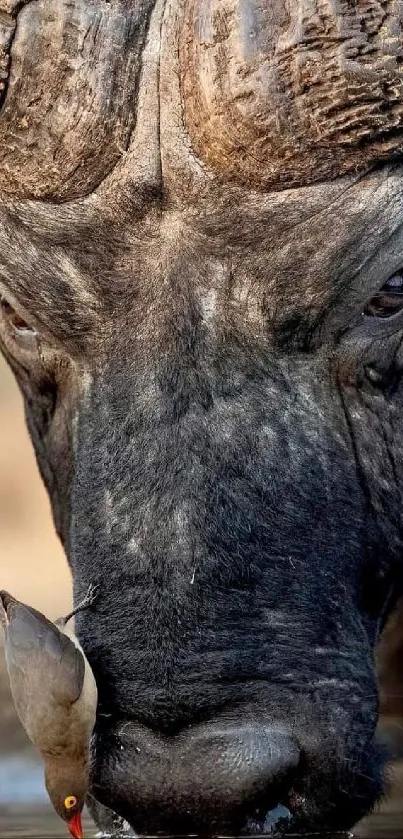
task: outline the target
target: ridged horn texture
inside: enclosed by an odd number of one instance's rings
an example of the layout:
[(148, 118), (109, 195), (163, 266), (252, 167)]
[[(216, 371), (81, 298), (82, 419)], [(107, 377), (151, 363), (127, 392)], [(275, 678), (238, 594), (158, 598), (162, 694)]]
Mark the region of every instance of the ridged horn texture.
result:
[(183, 0), (180, 42), (181, 84), (186, 125), (194, 150), (220, 177), (260, 188), (301, 185), (366, 168), (376, 161), (391, 158), (403, 150), (403, 44), (402, 31), (403, 3), (397, 0), (239, 0)]
[(115, 165), (128, 145), (136, 114), (135, 101), (140, 71), (142, 50), (146, 36), (149, 16), (156, 0), (0, 0), (0, 196), (27, 197), (65, 201), (86, 195), (94, 190)]

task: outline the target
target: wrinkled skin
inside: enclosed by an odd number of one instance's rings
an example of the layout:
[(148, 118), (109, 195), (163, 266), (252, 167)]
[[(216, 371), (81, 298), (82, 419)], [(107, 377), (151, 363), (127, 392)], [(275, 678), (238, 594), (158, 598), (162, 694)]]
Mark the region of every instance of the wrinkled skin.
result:
[[(29, 428), (73, 575), (75, 600), (82, 599), (90, 583), (100, 585), (97, 603), (77, 619), (78, 635), (97, 678), (99, 701), (92, 774), (92, 794), (141, 831), (259, 831), (278, 802), (290, 811), (289, 830), (347, 829), (372, 807), (382, 791), (384, 757), (374, 738), (379, 708), (374, 656), (379, 633), (402, 591), (402, 548), (403, 310), (387, 318), (375, 317), (369, 303), (402, 266), (403, 167), (377, 150), (373, 161), (362, 155), (361, 171), (340, 153), (338, 177), (318, 158), (317, 177), (296, 163), (288, 183), (245, 182), (234, 173), (230, 155), (219, 172), (219, 154), (204, 152), (210, 137), (180, 134), (177, 123), (175, 75), (170, 64), (170, 27), (161, 42), (162, 68), (155, 85), (155, 32), (164, 32), (157, 7), (147, 24), (151, 32), (138, 91), (138, 119), (129, 151), (101, 183), (94, 167), (80, 195), (72, 173), (65, 180), (51, 169), (43, 197), (25, 185), (26, 195), (6, 196), (0, 205), (0, 290), (6, 299), (0, 326), (1, 345), (24, 393)], [(156, 95), (160, 104), (159, 120), (153, 121), (146, 101)], [(204, 167), (190, 148), (190, 138), (210, 167)]]

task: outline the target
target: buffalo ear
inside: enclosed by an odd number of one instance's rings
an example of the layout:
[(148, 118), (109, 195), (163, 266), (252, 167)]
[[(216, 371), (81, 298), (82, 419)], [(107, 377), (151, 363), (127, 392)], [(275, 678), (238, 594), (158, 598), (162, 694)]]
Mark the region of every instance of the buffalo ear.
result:
[(274, 0), (269, 3), (252, 0), (186, 0), (181, 27), (180, 44), (181, 81), (186, 125), (195, 151), (221, 178), (260, 188), (293, 185), (297, 186), (368, 168), (374, 161), (388, 159), (403, 148), (403, 41), (399, 3), (383, 4), (373, 0), (358, 0), (353, 3), (335, 3), (330, 0)]
[(128, 145), (136, 114), (135, 100), (140, 71), (142, 49), (145, 41), (149, 16), (155, 0), (62, 0), (35, 2), (28, 0), (0, 0), (0, 196), (66, 201), (86, 196), (97, 187), (120, 159)]

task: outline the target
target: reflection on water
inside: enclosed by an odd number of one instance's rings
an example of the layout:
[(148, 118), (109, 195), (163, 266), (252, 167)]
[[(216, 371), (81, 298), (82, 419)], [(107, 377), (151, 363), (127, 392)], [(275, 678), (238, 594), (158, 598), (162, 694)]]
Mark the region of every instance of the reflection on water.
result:
[[(8, 755), (0, 758), (0, 839), (15, 839), (19, 837), (23, 839), (69, 839), (67, 828), (54, 812), (49, 803), (43, 781), (43, 769), (39, 763), (25, 755)], [(394, 773), (394, 784), (390, 795), (381, 810), (362, 822), (354, 831), (354, 835), (362, 839), (403, 839), (403, 763), (396, 765)], [(83, 823), (86, 839), (91, 839), (97, 835), (97, 831), (89, 816), (85, 816)], [(314, 839), (322, 839), (317, 834)], [(323, 839), (330, 839), (328, 834)]]
[[(42, 765), (29, 754), (14, 754), (0, 756), (0, 839), (7, 839), (7, 837), (23, 837), (33, 839), (46, 839), (50, 837), (57, 839), (69, 839), (69, 834), (66, 827), (50, 806), (48, 797), (44, 786), (43, 769)], [(89, 816), (84, 820), (85, 836), (89, 839), (95, 836), (97, 832)]]
[[(51, 839), (71, 839), (67, 829), (57, 815), (49, 809), (44, 810), (34, 809), (30, 814), (25, 811), (19, 813), (6, 811), (2, 815), (0, 809), (0, 835), (1, 839), (16, 839), (16, 837), (23, 839)], [(83, 821), (85, 837), (89, 839), (96, 836), (97, 832), (89, 818)]]
[[(57, 817), (48, 811), (35, 811), (30, 814), (25, 813), (0, 815), (0, 835), (1, 839), (51, 839), (69, 839), (69, 834), (64, 826)], [(403, 816), (401, 812), (394, 817), (387, 814), (372, 817), (365, 829), (360, 828), (354, 831), (354, 836), (364, 839), (403, 839)], [(83, 820), (84, 833), (86, 838), (91, 839), (97, 836), (97, 832), (89, 818)], [(321, 837), (317, 833), (312, 839), (332, 839), (327, 835)], [(305, 835), (302, 839), (311, 839)], [(265, 837), (259, 837), (259, 839), (265, 839)]]

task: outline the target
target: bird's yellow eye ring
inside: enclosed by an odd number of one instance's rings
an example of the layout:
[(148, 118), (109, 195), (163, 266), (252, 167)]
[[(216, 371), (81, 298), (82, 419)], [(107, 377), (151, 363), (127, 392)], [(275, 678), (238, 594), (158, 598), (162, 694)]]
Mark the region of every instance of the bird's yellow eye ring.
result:
[(76, 806), (77, 802), (77, 800), (75, 796), (67, 796), (64, 801), (64, 805), (67, 810), (69, 810)]

